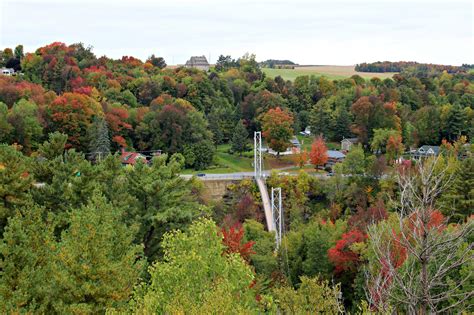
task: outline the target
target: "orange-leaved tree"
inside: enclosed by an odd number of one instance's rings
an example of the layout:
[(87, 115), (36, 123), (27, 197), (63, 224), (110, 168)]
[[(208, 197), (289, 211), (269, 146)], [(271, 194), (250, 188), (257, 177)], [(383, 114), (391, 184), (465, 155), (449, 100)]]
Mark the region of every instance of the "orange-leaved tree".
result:
[(307, 163), (308, 159), (308, 153), (305, 149), (299, 152), (298, 153), (298, 149), (294, 148), (292, 149), (293, 153), (293, 161), (299, 168), (303, 168), (306, 163)]
[(277, 156), (281, 152), (285, 151), (291, 145), (290, 140), (293, 135), (293, 115), (286, 110), (282, 110), (279, 106), (274, 109), (270, 109), (261, 117), (263, 135), (267, 142), (269, 147), (273, 150), (277, 152)]
[(50, 120), (50, 127), (53, 130), (59, 131), (68, 135), (68, 146), (84, 150), (87, 146), (87, 132), (92, 123), (93, 117), (97, 116), (100, 117), (104, 115), (100, 104), (95, 100), (87, 95), (76, 93), (64, 93), (53, 101), (47, 108)]
[(312, 164), (316, 167), (323, 165), (327, 162), (328, 158), (327, 149), (327, 147), (324, 140), (322, 136), (318, 136), (313, 142), (310, 154), (310, 159)]

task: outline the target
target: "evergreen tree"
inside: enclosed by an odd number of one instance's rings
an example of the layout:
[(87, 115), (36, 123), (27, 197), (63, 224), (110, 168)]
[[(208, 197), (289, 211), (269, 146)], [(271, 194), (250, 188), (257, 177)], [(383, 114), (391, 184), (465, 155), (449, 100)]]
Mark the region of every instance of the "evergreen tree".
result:
[(200, 170), (205, 169), (212, 164), (215, 148), (214, 144), (209, 140), (203, 140), (193, 145), (194, 162), (193, 169)]
[(328, 103), (326, 99), (322, 99), (311, 109), (310, 116), (311, 132), (315, 135), (322, 135), (326, 138), (332, 139), (331, 131), (330, 133), (331, 129), (332, 122), (330, 109)]
[(10, 135), (13, 130), (13, 126), (7, 121), (8, 108), (6, 104), (2, 102), (0, 102), (0, 143), (8, 143), (10, 140)]
[(348, 111), (344, 108), (339, 107), (336, 111), (335, 121), (333, 133), (333, 139), (337, 141), (341, 141), (343, 138), (347, 138), (351, 136), (350, 127), (349, 129), (351, 122), (351, 118)]
[(65, 147), (67, 140), (67, 135), (59, 132), (49, 133), (49, 140), (40, 145), (38, 151), (42, 157), (50, 160), (62, 155), (64, 153)]
[(90, 138), (89, 150), (91, 154), (90, 157), (93, 160), (100, 160), (109, 154), (110, 154), (110, 143), (108, 127), (107, 123), (105, 119), (96, 117), (93, 122), (89, 136)]
[(53, 308), (57, 300), (59, 291), (54, 281), (54, 276), (58, 271), (54, 262), (57, 252), (57, 246), (54, 236), (54, 224), (51, 216), (47, 216), (45, 210), (37, 206), (28, 206), (17, 212), (15, 216), (10, 219), (3, 235), (3, 239), (0, 245), (0, 312), (4, 314), (35, 313), (54, 313)]
[(465, 118), (464, 114), (462, 110), (459, 105), (455, 105), (450, 108), (443, 131), (448, 141), (455, 141), (464, 131), (464, 122)]
[(121, 220), (122, 212), (105, 201), (96, 191), (87, 205), (70, 213), (69, 228), (62, 233), (57, 256), (58, 269), (62, 271), (53, 274), (57, 281), (57, 285), (60, 293), (58, 307), (59, 313), (67, 314), (102, 313), (109, 307), (115, 307), (119, 308), (128, 301), (134, 286), (144, 269), (144, 262), (142, 258), (142, 249), (140, 245), (133, 245), (134, 228), (127, 227)]
[(62, 232), (60, 240), (56, 240), (55, 232), (59, 227), (51, 214), (36, 206), (22, 208), (9, 222), (4, 235), (4, 239), (0, 246), (2, 276), (0, 280), (0, 312), (5, 313), (14, 313), (18, 312), (71, 314), (102, 313), (109, 307), (121, 308), (128, 300), (132, 290), (143, 270), (144, 264), (141, 246), (132, 244), (135, 229), (128, 227), (121, 221), (122, 212), (106, 202), (104, 198), (95, 192), (88, 205), (70, 212), (67, 229)]
[(452, 182), (445, 193), (441, 194), (439, 203), (442, 213), (449, 217), (452, 222), (458, 222), (464, 220), (470, 215), (471, 215), (474, 208), (474, 158), (470, 157), (461, 162), (454, 173), (454, 178)]
[(96, 173), (93, 165), (85, 159), (83, 154), (78, 153), (73, 149), (65, 152), (63, 158), (57, 158), (43, 162), (34, 163), (33, 169), (36, 178), (40, 179), (45, 185), (39, 189), (32, 189), (31, 193), (35, 202), (40, 205), (44, 206), (53, 212), (61, 215), (64, 222), (67, 211), (73, 208), (78, 208), (87, 203), (95, 188), (98, 182), (95, 176)]
[(9, 217), (13, 216), (15, 207), (25, 204), (29, 198), (28, 193), (33, 184), (33, 180), (29, 173), (29, 161), (21, 152), (17, 151), (14, 147), (0, 144), (0, 236), (2, 235), (3, 229), (7, 223)]
[(144, 252), (150, 262), (161, 256), (161, 238), (167, 232), (174, 229), (184, 229), (195, 219), (207, 211), (203, 206), (199, 206), (196, 195), (192, 193), (192, 182), (177, 176), (182, 166), (182, 162), (173, 155), (168, 163), (166, 154), (153, 159), (152, 165), (149, 166), (139, 163), (126, 173), (127, 191), (131, 199), (131, 205), (126, 214), (126, 219), (129, 224), (138, 224), (139, 228), (135, 242), (144, 244)]
[(233, 152), (238, 152), (241, 157), (243, 151), (245, 151), (247, 147), (248, 136), (248, 132), (242, 120), (240, 120), (236, 125), (234, 131), (231, 142), (231, 147)]
[(16, 59), (20, 60), (24, 58), (24, 49), (23, 45), (17, 45), (14, 50), (14, 55)]

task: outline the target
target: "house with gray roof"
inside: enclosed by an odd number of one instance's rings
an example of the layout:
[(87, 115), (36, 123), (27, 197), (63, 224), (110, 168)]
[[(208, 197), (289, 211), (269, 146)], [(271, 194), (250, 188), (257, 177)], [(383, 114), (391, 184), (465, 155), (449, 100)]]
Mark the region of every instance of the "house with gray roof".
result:
[(210, 66), (205, 56), (203, 55), (201, 56), (193, 56), (186, 62), (185, 67), (188, 68), (196, 68), (200, 70), (207, 71), (209, 70)]
[(337, 163), (341, 162), (345, 159), (346, 155), (343, 152), (334, 150), (327, 150), (327, 154), (328, 158), (326, 165), (326, 167), (328, 166), (332, 166)]
[(419, 148), (410, 152), (412, 157), (415, 159), (425, 158), (427, 157), (434, 156), (438, 156), (440, 152), (440, 148), (441, 147), (437, 146), (424, 145)]

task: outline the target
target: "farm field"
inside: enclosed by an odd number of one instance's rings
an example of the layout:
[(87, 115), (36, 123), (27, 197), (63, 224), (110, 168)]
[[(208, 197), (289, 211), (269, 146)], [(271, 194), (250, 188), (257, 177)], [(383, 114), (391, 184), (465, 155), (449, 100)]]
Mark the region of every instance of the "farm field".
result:
[(356, 74), (364, 78), (369, 79), (373, 77), (377, 77), (383, 79), (392, 77), (395, 73), (378, 73), (358, 72), (354, 70), (354, 66), (338, 66), (326, 65), (324, 66), (305, 66), (295, 67), (295, 69), (277, 69), (265, 68), (261, 69), (270, 77), (273, 78), (279, 75), (284, 79), (293, 81), (296, 77), (306, 75), (326, 76), (330, 79), (341, 79), (349, 77)]

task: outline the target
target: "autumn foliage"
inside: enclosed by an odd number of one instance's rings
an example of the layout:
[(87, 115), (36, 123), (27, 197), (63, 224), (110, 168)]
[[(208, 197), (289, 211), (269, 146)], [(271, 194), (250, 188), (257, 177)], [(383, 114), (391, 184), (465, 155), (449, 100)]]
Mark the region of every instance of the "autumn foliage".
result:
[(273, 109), (269, 109), (267, 113), (262, 116), (262, 124), (263, 136), (268, 143), (269, 147), (279, 153), (285, 151), (290, 145), (289, 141), (293, 134), (293, 118), (292, 114), (285, 110), (283, 110), (279, 107)]
[(337, 241), (335, 246), (328, 250), (328, 257), (335, 267), (335, 272), (338, 273), (351, 270), (351, 271), (356, 270), (359, 263), (360, 263), (359, 254), (355, 252), (351, 249), (351, 246), (356, 243), (360, 243), (364, 242), (367, 238), (366, 234), (356, 229), (355, 229), (343, 234), (341, 240)]
[(311, 162), (315, 167), (324, 165), (327, 161), (328, 160), (327, 147), (324, 140), (321, 136), (318, 136), (313, 142), (310, 154), (310, 158)]
[(292, 156), (294, 164), (301, 168), (308, 162), (308, 153), (305, 149), (299, 152), (294, 148), (292, 149), (293, 153)]
[(228, 229), (224, 228), (220, 229), (223, 236), (223, 244), (226, 246), (225, 253), (229, 254), (230, 253), (238, 253), (242, 258), (248, 262), (250, 259), (250, 255), (254, 254), (252, 248), (255, 242), (251, 241), (244, 243), (243, 240), (244, 234), (244, 230), (242, 224), (237, 223)]
[(371, 224), (374, 224), (380, 221), (388, 218), (388, 213), (385, 208), (383, 200), (378, 200), (376, 203), (367, 209), (359, 206), (356, 213), (349, 218), (348, 223), (352, 228), (356, 228), (362, 231), (367, 231), (367, 227)]
[(51, 122), (55, 129), (68, 135), (69, 136), (68, 143), (78, 147), (86, 142), (85, 139), (88, 127), (91, 125), (93, 117), (102, 115), (102, 109), (99, 103), (84, 94), (74, 93), (64, 93), (63, 95), (55, 99), (53, 103), (48, 106)]
[(440, 211), (432, 209), (428, 209), (428, 210), (421, 214), (417, 213), (413, 213), (407, 220), (407, 229), (417, 234), (417, 235), (421, 235), (429, 230), (433, 230), (442, 231), (446, 227), (445, 222), (446, 224), (446, 219)]

